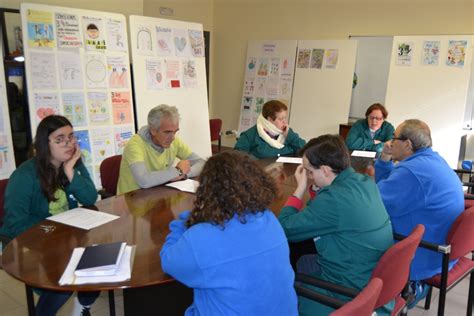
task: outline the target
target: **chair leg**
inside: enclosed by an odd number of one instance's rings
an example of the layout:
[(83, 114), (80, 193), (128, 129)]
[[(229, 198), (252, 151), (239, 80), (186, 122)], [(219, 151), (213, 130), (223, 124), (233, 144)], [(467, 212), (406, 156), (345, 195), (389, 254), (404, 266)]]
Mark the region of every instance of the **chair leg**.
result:
[(26, 284), (25, 283), (26, 298), (28, 311), (28, 315), (31, 316), (35, 316), (35, 309), (33, 293), (32, 288)]
[(116, 315), (115, 310), (115, 303), (114, 294), (114, 290), (110, 290), (108, 291), (109, 303), (109, 308), (110, 316), (114, 316)]
[(446, 288), (441, 287), (440, 289), (439, 296), (438, 313), (437, 315), (440, 316), (444, 316), (445, 305), (446, 295), (447, 291)]
[(424, 308), (425, 310), (429, 310), (430, 309), (431, 301), (432, 296), (433, 286), (431, 286), (425, 299), (425, 303)]
[(473, 307), (474, 301), (474, 271), (471, 271), (470, 276), (469, 294), (468, 297), (467, 311), (466, 315), (469, 316), (473, 315), (472, 314)]

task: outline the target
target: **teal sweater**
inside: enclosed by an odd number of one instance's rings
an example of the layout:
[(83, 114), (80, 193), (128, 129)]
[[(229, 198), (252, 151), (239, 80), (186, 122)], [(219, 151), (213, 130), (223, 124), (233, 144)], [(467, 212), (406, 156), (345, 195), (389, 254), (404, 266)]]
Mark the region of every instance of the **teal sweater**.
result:
[[(5, 202), (4, 206), (5, 212), (4, 223), (0, 230), (0, 234), (13, 238), (20, 234), (32, 226), (50, 216), (49, 209), (49, 203), (46, 197), (42, 192), (36, 168), (36, 159), (32, 158), (22, 164), (14, 171), (9, 180), (5, 195)], [(78, 202), (84, 205), (92, 205), (96, 202), (97, 196), (97, 192), (87, 170), (81, 161), (75, 167), (72, 182), (67, 185), (64, 189), (68, 200), (69, 208), (74, 208), (78, 206)]]
[(285, 156), (291, 156), (296, 154), (305, 144), (305, 140), (301, 139), (297, 133), (296, 133), (290, 128), (283, 148), (279, 149), (272, 147), (259, 136), (256, 125), (253, 126), (241, 134), (234, 148), (234, 149), (247, 152), (248, 153), (259, 159), (270, 157)]
[[(359, 150), (374, 151), (381, 152), (383, 148), (385, 142), (391, 140), (393, 137), (394, 132), (394, 128), (392, 124), (386, 121), (384, 121), (380, 129), (375, 132), (374, 138), (371, 137), (369, 128), (368, 123), (366, 119), (361, 119), (352, 125), (346, 140), (346, 144), (349, 150)], [(380, 140), (382, 143), (375, 145), (373, 140)]]

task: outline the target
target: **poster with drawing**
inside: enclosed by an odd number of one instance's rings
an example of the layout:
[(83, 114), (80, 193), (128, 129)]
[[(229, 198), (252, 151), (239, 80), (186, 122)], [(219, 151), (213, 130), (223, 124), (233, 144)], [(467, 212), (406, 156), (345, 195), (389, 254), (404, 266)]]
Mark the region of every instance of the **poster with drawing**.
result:
[(29, 9), (26, 14), (27, 24), (27, 36), (25, 36), (28, 40), (29, 48), (54, 48), (56, 45), (56, 43), (53, 31), (53, 16), (52, 12)]
[(303, 49), (301, 47), (298, 51), (297, 67), (300, 68), (309, 68), (310, 59), (311, 53), (311, 49)]
[(256, 72), (257, 60), (257, 58), (253, 57), (249, 57), (247, 58), (246, 71), (246, 75), (251, 77), (255, 76)]
[(132, 112), (130, 98), (130, 92), (111, 92), (111, 96), (112, 110), (113, 120), (114, 124), (130, 124), (132, 121)]
[(35, 116), (35, 121), (38, 123), (44, 118), (50, 115), (55, 115), (60, 113), (59, 108), (59, 104), (58, 95), (55, 93), (34, 93), (33, 96), (34, 100)]
[(107, 64), (108, 76), (109, 88), (114, 89), (124, 89), (128, 88), (129, 76), (129, 71), (128, 60), (125, 60), (125, 56), (107, 56)]
[(83, 27), (83, 31), (85, 46), (86, 50), (90, 50), (103, 51), (107, 49), (107, 45), (105, 37), (105, 32), (102, 18), (98, 17), (87, 16), (83, 16), (82, 19)]
[(165, 65), (166, 77), (167, 83), (167, 87), (170, 88), (179, 88), (181, 87), (180, 74), (180, 66), (179, 68), (180, 63), (179, 60), (173, 59), (167, 59), (164, 61)]
[(192, 57), (191, 52), (189, 41), (188, 33), (187, 30), (183, 29), (173, 29), (173, 42), (175, 49), (175, 56), (179, 57), (183, 57), (187, 58)]
[(118, 154), (123, 154), (123, 151), (127, 143), (133, 135), (134, 134), (129, 127), (116, 127), (114, 130), (114, 134), (115, 152)]
[(137, 41), (136, 48), (137, 52), (141, 55), (147, 55), (149, 56), (153, 55), (153, 47), (152, 32), (151, 34), (152, 27), (143, 25), (138, 28), (136, 36), (136, 43)]
[(91, 143), (90, 145), (89, 131), (87, 130), (75, 130), (74, 133), (77, 140), (77, 142), (81, 150), (81, 154), (83, 162), (86, 166), (92, 164), (93, 162), (92, 158)]
[(88, 92), (87, 97), (88, 111), (89, 123), (95, 125), (101, 124), (106, 124), (110, 123), (110, 113), (108, 103), (108, 98), (106, 92)]
[(174, 50), (172, 29), (171, 28), (156, 26), (157, 46), (157, 50), (158, 56), (168, 57), (169, 56), (174, 56)]
[(82, 47), (82, 40), (80, 34), (80, 30), (79, 19), (76, 14), (72, 14), (57, 12), (55, 15), (55, 21), (57, 38), (58, 48), (77, 48)]
[(85, 54), (85, 72), (86, 84), (87, 88), (91, 89), (98, 88), (107, 88), (107, 68), (104, 54)]
[(189, 88), (196, 88), (198, 84), (198, 80), (197, 75), (195, 60), (194, 59), (190, 59), (188, 60), (183, 60), (183, 83), (184, 87)]
[(59, 52), (57, 56), (58, 60), (59, 75), (60, 83), (62, 89), (83, 89), (83, 78), (81, 61), (81, 57), (79, 53), (73, 52)]
[(397, 65), (406, 66), (411, 66), (412, 64), (412, 59), (414, 47), (414, 42), (401, 42), (397, 43), (397, 55), (395, 60), (395, 64)]
[(86, 117), (85, 100), (83, 92), (76, 92), (62, 93), (62, 99), (64, 117), (65, 115), (73, 125), (79, 127), (87, 125)]
[(124, 33), (126, 32), (125, 27), (125, 23), (118, 19), (110, 18), (106, 20), (106, 24), (107, 38), (108, 49), (116, 51), (126, 51), (127, 49), (125, 46), (125, 37)]
[(160, 90), (164, 89), (165, 85), (164, 84), (164, 77), (162, 65), (162, 61), (161, 60), (151, 59), (146, 59), (145, 62), (146, 73), (146, 77), (147, 89), (150, 90)]
[(448, 46), (448, 50), (446, 62), (446, 65), (452, 67), (456, 67), (460, 68), (464, 67), (465, 59), (466, 58), (467, 40), (450, 40)]
[(91, 130), (91, 136), (92, 154), (93, 158), (96, 163), (100, 163), (102, 161), (106, 158), (115, 155), (115, 145), (113, 139), (113, 130), (109, 128), (97, 128)]
[(55, 55), (51, 53), (45, 53), (31, 52), (29, 56), (31, 60), (30, 69), (31, 82), (33, 90), (53, 90), (57, 88), (56, 70)]
[(190, 30), (192, 29), (188, 30), (189, 34), (189, 39), (192, 51), (192, 55), (195, 57), (204, 57), (205, 55), (204, 41), (203, 32), (199, 30)]
[(325, 68), (328, 69), (336, 69), (337, 67), (338, 62), (339, 50), (337, 49), (326, 49), (324, 53), (325, 59)]
[(317, 69), (321, 69), (322, 67), (325, 49), (312, 49), (310, 65), (310, 68)]
[(10, 173), (14, 167), (14, 162), (11, 151), (12, 150), (11, 145), (11, 143), (8, 136), (3, 134), (0, 134), (0, 175), (4, 176), (5, 175)]
[(440, 49), (440, 41), (424, 41), (423, 43), (422, 60), (422, 65), (438, 65)]
[[(5, 76), (1, 76), (0, 79), (0, 179), (4, 179), (8, 178), (15, 168), (15, 162), (13, 150), (13, 144), (10, 126), (10, 120), (7, 97), (7, 93), (5, 81)], [(4, 73), (4, 67), (3, 63), (0, 63), (0, 73)], [(0, 44), (0, 56), (3, 56), (3, 48)]]

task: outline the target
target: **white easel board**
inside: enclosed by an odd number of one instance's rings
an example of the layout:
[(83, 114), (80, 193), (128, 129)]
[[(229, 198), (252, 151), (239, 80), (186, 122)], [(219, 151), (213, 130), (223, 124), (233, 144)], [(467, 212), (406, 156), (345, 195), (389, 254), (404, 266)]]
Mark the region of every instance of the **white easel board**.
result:
[(308, 140), (326, 133), (338, 134), (339, 124), (347, 122), (351, 99), (353, 75), (354, 71), (357, 47), (357, 42), (348, 40), (307, 40), (298, 42), (298, 49), (294, 82), (292, 106), (290, 117), (290, 125), (302, 138)]
[(161, 104), (176, 106), (180, 114), (180, 129), (178, 136), (195, 152), (203, 158), (210, 157), (211, 151), (205, 65), (203, 28), (201, 24), (131, 15), (130, 20), (130, 28), (134, 77), (134, 88), (137, 106), (137, 120), (139, 128), (146, 125), (148, 112), (154, 107)]
[(454, 36), (398, 36), (394, 37), (385, 105), (390, 113), (389, 120), (395, 127), (406, 119), (419, 119), (424, 121), (430, 126), (433, 143), (433, 149), (441, 154), (452, 168), (457, 167), (463, 123), (463, 117), (466, 104), (471, 68), (472, 55), (470, 51), (472, 42), (472, 36)]
[(83, 160), (97, 187), (101, 187), (99, 168), (100, 164), (105, 158), (122, 153), (125, 145), (135, 131), (126, 20), (121, 14), (62, 7), (23, 3), (21, 9), (23, 36), (25, 44), (25, 63), (29, 102), (31, 128), (34, 137), (38, 123), (45, 117), (52, 114), (64, 115), (72, 122), (83, 156)]

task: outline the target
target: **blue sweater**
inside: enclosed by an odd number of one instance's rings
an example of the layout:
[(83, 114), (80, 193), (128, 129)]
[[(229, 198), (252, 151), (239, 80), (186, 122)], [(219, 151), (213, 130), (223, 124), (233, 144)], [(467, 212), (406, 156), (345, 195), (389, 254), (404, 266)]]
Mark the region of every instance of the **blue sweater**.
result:
[[(386, 162), (378, 159), (375, 164), (375, 177), (383, 200), (390, 217), (395, 232), (408, 235), (417, 224), (423, 224), (425, 228), (423, 240), (440, 244), (445, 243), (448, 231), (454, 221), (464, 209), (464, 199), (462, 187), (460, 180), (441, 156), (430, 148), (419, 150), (412, 155), (395, 165), (391, 162)], [(441, 254), (419, 247), (411, 266), (410, 276), (411, 280), (423, 280), (441, 272)]]
[(246, 215), (246, 224), (242, 224), (236, 216), (226, 223), (224, 229), (220, 226), (207, 223), (199, 223), (186, 229), (184, 222), (191, 212), (186, 212), (180, 215), (180, 219), (171, 222), (170, 231), (160, 253), (162, 270), (194, 290), (194, 302), (187, 310), (185, 315), (297, 315), (297, 298), (293, 287), (294, 274), (289, 261), (289, 248), (283, 230), (271, 211), (267, 210), (262, 213)]

